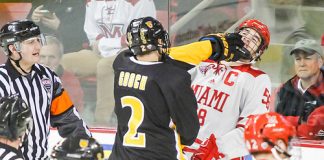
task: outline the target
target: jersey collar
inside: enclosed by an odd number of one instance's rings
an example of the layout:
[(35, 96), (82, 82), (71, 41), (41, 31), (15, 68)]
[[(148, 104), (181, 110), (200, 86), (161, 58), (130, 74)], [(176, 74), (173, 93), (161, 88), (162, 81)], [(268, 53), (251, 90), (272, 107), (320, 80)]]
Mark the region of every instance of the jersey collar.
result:
[[(23, 75), (17, 71), (17, 70), (13, 65), (10, 60), (9, 58), (6, 62), (5, 67), (7, 70), (9, 77), (13, 80), (18, 78), (22, 76), (25, 76)], [(28, 77), (28, 76), (31, 77), (34, 75), (35, 71), (34, 72), (35, 66), (36, 65), (33, 65), (31, 71), (30, 75), (26, 76), (24, 77)]]
[(135, 63), (142, 65), (152, 65), (164, 63), (159, 61), (155, 62), (149, 62), (136, 60), (133, 56), (129, 58), (131, 59), (130, 60)]

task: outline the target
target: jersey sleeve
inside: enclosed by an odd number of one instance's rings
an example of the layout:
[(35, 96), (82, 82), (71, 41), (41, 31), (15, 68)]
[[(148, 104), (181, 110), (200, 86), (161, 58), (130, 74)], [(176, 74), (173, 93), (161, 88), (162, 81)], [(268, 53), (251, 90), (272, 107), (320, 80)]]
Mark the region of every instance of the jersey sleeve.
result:
[(94, 0), (90, 0), (92, 1), (87, 1), (86, 6), (86, 10), (84, 26), (84, 30), (90, 43), (90, 45), (94, 45), (93, 44), (96, 40), (96, 38), (100, 33), (101, 32), (99, 28), (96, 25), (95, 17), (96, 1)]
[(59, 133), (62, 137), (66, 137), (71, 134), (76, 135), (80, 135), (91, 136), (91, 134), (86, 125), (79, 115), (72, 102), (68, 94), (64, 89), (62, 86), (61, 81), (56, 75), (54, 75), (53, 96), (53, 97), (50, 109), (51, 117), (51, 126), (53, 127), (57, 127)]
[(188, 75), (186, 71), (184, 74), (179, 74), (173, 78), (169, 80), (174, 83), (169, 83), (163, 87), (162, 86), (162, 91), (165, 97), (168, 106), (170, 111), (171, 117), (172, 122), (175, 126), (170, 125), (171, 128), (175, 127), (178, 134), (179, 134), (182, 145), (191, 145), (194, 141), (198, 133), (199, 129), (199, 123), (197, 113), (197, 104), (195, 96), (190, 86), (191, 83), (189, 73)]
[(232, 156), (230, 159), (239, 157), (242, 155), (246, 155), (250, 153), (245, 149), (233, 149), (233, 146), (237, 146), (237, 148), (245, 148), (244, 137), (244, 128), (247, 121), (249, 115), (260, 114), (264, 113), (269, 112), (270, 99), (271, 89), (271, 85), (270, 78), (265, 74), (260, 75), (260, 76), (250, 79), (249, 78), (245, 79), (242, 95), (236, 95), (239, 96), (243, 96), (240, 103), (240, 116), (237, 123), (236, 128), (222, 136), (216, 138), (219, 138), (219, 141), (217, 141), (217, 145), (218, 145), (222, 152), (227, 153)]
[(212, 54), (212, 47), (210, 41), (198, 41), (200, 42), (196, 42), (181, 46), (175, 47), (170, 48), (169, 56), (173, 59), (187, 63), (193, 65), (197, 65), (201, 62), (209, 58)]

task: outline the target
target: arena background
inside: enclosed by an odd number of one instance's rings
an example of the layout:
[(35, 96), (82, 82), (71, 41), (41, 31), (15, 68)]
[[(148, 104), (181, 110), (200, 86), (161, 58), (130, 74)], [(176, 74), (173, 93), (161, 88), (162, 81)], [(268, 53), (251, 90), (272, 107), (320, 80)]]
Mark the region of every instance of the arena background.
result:
[[(292, 60), (287, 53), (294, 42), (305, 35), (313, 37), (321, 44), (324, 32), (324, 20), (322, 16), (324, 12), (324, 0), (154, 0), (157, 11), (157, 17), (169, 31), (173, 46), (180, 45), (195, 41), (203, 35), (210, 33), (229, 31), (233, 31), (238, 24), (247, 18), (255, 18), (259, 19), (269, 26), (271, 37), (270, 47), (262, 58), (262, 63), (257, 63), (257, 66), (269, 74), (272, 81), (273, 93), (279, 85), (287, 80), (294, 74), (292, 64)], [(31, 7), (31, 0), (0, 0), (0, 26), (9, 21), (17, 19), (25, 19), (30, 11)], [(80, 110), (81, 115), (92, 129), (95, 138), (104, 145), (106, 156), (108, 156), (112, 147), (115, 131), (113, 123), (98, 123), (88, 120), (96, 116), (85, 114), (86, 111)], [(302, 160), (320, 160), (324, 159), (324, 141), (298, 141), (293, 145), (300, 150)], [(80, 77), (85, 97), (85, 104), (95, 108), (96, 100), (96, 77), (87, 77), (85, 80)], [(60, 138), (54, 128), (50, 135), (50, 145), (55, 144)], [(0, 63), (5, 62), (6, 58), (4, 54), (0, 54)], [(75, 17), (79, 19), (85, 17)], [(79, 62), (70, 62), (74, 64)]]

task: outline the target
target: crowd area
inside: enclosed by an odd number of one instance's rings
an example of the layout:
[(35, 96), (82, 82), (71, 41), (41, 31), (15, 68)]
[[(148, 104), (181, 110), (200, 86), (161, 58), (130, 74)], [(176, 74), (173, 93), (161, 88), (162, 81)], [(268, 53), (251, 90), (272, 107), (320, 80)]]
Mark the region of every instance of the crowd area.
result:
[[(324, 141), (324, 20), (320, 17), (324, 10), (324, 0), (244, 0), (215, 1), (201, 0), (68, 0), (20, 0), (0, 2), (0, 40), (1, 44), (0, 69), (0, 147), (7, 151), (0, 153), (0, 159), (54, 159), (75, 158), (102, 159), (104, 154), (102, 146), (92, 136), (89, 127), (113, 127), (117, 129), (115, 141), (109, 159), (115, 160), (140, 159), (183, 159), (202, 160), (221, 159), (236, 160), (243, 159), (250, 154), (257, 160), (267, 159), (272, 160), (296, 159), (292, 149), (291, 142), (301, 139), (319, 141)], [(47, 155), (49, 127), (57, 128), (60, 135), (65, 138), (54, 147), (51, 155)]]

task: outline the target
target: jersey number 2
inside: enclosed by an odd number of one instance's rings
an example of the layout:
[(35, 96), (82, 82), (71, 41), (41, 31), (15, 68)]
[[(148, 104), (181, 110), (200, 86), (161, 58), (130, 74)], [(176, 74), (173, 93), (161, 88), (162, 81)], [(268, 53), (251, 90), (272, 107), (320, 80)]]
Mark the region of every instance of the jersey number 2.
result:
[(128, 122), (128, 130), (124, 136), (123, 137), (123, 146), (140, 147), (145, 148), (146, 144), (146, 140), (145, 133), (142, 133), (137, 131), (139, 127), (143, 121), (144, 117), (144, 106), (140, 99), (137, 98), (133, 96), (125, 96), (121, 98), (121, 102), (122, 108), (129, 107), (131, 108), (131, 114), (130, 118)]

